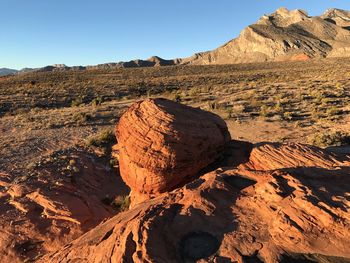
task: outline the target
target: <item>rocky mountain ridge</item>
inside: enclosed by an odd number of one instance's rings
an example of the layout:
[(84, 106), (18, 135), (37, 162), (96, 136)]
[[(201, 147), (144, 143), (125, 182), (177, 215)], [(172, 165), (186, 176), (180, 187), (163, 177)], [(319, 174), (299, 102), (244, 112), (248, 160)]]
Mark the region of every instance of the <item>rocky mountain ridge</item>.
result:
[(271, 14), (262, 16), (256, 23), (245, 28), (238, 37), (213, 50), (204, 52), (197, 53), (190, 57), (184, 58), (179, 58), (166, 60), (157, 56), (153, 56), (146, 60), (140, 59), (133, 60), (126, 62), (117, 62), (86, 66), (75, 66), (69, 67), (63, 64), (48, 66), (41, 68), (16, 71), (4, 71), (0, 75), (12, 74), (33, 71), (54, 71), (77, 70), (106, 69), (138, 67), (150, 67), (180, 65), (202, 65), (225, 64), (250, 63), (273, 61), (300, 61), (312, 59), (332, 57), (347, 57), (350, 53), (350, 11), (333, 8), (328, 10), (320, 16), (309, 16), (307, 12), (299, 9), (293, 10), (289, 10), (285, 8), (280, 8)]
[(327, 10), (322, 16), (309, 16), (304, 10), (294, 10), (290, 11), (285, 8), (281, 8), (269, 15), (265, 15), (259, 19), (257, 23), (251, 25), (244, 29), (237, 38), (230, 41), (215, 50), (196, 54), (192, 57), (187, 59), (182, 63), (195, 64), (225, 64), (255, 62), (276, 61), (306, 60), (315, 58), (336, 57), (340, 57), (349, 56), (350, 40), (350, 33), (349, 29), (350, 13), (344, 10), (334, 9)]

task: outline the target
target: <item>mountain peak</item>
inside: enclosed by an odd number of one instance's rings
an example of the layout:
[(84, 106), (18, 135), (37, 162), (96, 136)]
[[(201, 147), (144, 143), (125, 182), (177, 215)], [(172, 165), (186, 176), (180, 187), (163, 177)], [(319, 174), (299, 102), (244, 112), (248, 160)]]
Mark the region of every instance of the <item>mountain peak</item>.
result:
[(299, 22), (308, 18), (309, 18), (308, 13), (305, 11), (300, 9), (290, 10), (284, 7), (281, 7), (274, 12), (270, 14), (262, 16), (258, 22), (256, 23), (259, 24), (271, 26), (286, 27), (292, 24)]
[(324, 14), (321, 16), (331, 16), (335, 17), (340, 16), (349, 16), (350, 12), (342, 9), (335, 8), (331, 8), (331, 9), (326, 10)]
[(349, 28), (350, 26), (350, 12), (345, 10), (334, 8), (330, 9), (329, 9), (320, 17), (332, 23), (342, 27)]
[(158, 56), (153, 56), (148, 59), (147, 60), (152, 62), (156, 62), (154, 63), (159, 62), (160, 62), (164, 60), (165, 59), (163, 59)]
[(56, 68), (63, 68), (68, 67), (64, 64), (53, 64), (52, 66)]
[(283, 7), (282, 7), (278, 9), (272, 14), (276, 14), (287, 17), (292, 16), (308, 16), (308, 13), (304, 10), (300, 9), (288, 10), (287, 8)]

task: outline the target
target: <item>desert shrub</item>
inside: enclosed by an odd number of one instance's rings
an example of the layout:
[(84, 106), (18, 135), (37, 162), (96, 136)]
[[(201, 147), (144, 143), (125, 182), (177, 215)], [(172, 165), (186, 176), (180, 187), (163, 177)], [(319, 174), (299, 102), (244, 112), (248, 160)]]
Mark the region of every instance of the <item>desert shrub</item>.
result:
[(320, 102), (322, 103), (320, 104), (324, 107), (328, 107), (326, 106), (330, 104), (333, 102), (333, 98), (325, 97), (326, 98), (322, 98)]
[(329, 108), (326, 110), (326, 114), (328, 118), (329, 117), (331, 118), (337, 115), (341, 115), (342, 114), (342, 110), (337, 108), (337, 107), (334, 106)]
[(181, 95), (179, 94), (175, 94), (174, 97), (174, 101), (180, 103), (182, 99)]
[(281, 114), (284, 110), (282, 105), (280, 101), (279, 100), (276, 104), (275, 103), (274, 110), (277, 114)]
[(238, 114), (241, 113), (243, 113), (245, 110), (245, 106), (241, 104), (240, 105), (236, 105), (232, 106), (232, 111)]
[(82, 112), (78, 112), (73, 115), (73, 120), (78, 124), (83, 124), (92, 119), (92, 116), (90, 114)]
[(274, 116), (276, 112), (275, 112), (274, 108), (266, 105), (262, 105), (260, 108), (259, 116), (260, 115), (262, 117), (270, 117)]
[(260, 116), (265, 117), (267, 117), (269, 114), (269, 110), (268, 106), (264, 105), (263, 104), (260, 108)]
[(79, 106), (83, 103), (82, 98), (75, 98), (77, 99), (73, 99), (71, 102), (71, 106), (74, 107)]
[(322, 133), (321, 133), (313, 135), (313, 136), (309, 138), (309, 143), (316, 146), (321, 147), (335, 146), (350, 145), (350, 135), (346, 133), (339, 131), (334, 132)]
[(192, 96), (196, 96), (200, 93), (200, 89), (198, 88), (192, 88), (191, 90), (190, 88), (189, 95)]
[(25, 108), (18, 108), (20, 109), (16, 109), (12, 111), (12, 115), (22, 115), (26, 114), (29, 110)]
[(255, 108), (257, 107), (261, 107), (262, 105), (262, 101), (255, 97), (251, 98), (249, 102), (250, 106)]
[(208, 109), (210, 110), (214, 110), (218, 109), (218, 103), (215, 101), (209, 101), (208, 104)]
[(112, 128), (108, 129), (106, 129), (95, 135), (88, 138), (86, 142), (87, 145), (89, 146), (104, 147), (108, 145), (115, 144), (116, 142), (116, 140), (114, 132)]
[(150, 98), (152, 96), (152, 92), (151, 89), (148, 89), (146, 93), (147, 98)]
[(112, 158), (112, 159), (109, 160), (109, 164), (111, 168), (116, 167), (117, 167), (119, 163), (117, 159)]
[(116, 196), (112, 203), (112, 205), (120, 211), (124, 211), (128, 210), (128, 209), (130, 205), (130, 197), (128, 196)]
[(336, 89), (339, 90), (343, 90), (344, 88), (344, 86), (340, 83), (336, 83), (335, 86)]
[(226, 110), (227, 117), (228, 119), (233, 117), (233, 108), (231, 107), (227, 107)]
[(289, 111), (285, 111), (287, 112), (283, 112), (283, 114), (282, 118), (287, 121), (291, 121), (295, 120), (295, 119), (297, 116), (298, 115), (294, 113)]
[(103, 100), (101, 97), (96, 97), (98, 98), (94, 98), (91, 102), (92, 106), (95, 107), (102, 104)]
[(322, 117), (322, 113), (319, 108), (315, 105), (312, 109), (310, 113), (312, 118), (316, 120), (320, 119)]

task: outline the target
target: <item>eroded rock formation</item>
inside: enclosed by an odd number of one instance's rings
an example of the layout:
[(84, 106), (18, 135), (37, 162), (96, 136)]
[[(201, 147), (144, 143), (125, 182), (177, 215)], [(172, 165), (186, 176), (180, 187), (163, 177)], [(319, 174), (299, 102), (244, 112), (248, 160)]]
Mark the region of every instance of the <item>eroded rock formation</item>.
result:
[[(16, 176), (0, 172), (0, 226), (1, 230), (0, 241), (0, 262), (9, 263), (33, 261), (37, 256), (59, 249), (67, 243), (77, 238), (97, 225), (102, 221), (115, 215), (119, 212), (108, 204), (108, 199), (112, 199), (117, 195), (126, 195), (129, 190), (119, 177), (111, 172), (92, 154), (82, 150), (72, 150), (68, 152), (57, 152), (47, 159), (43, 159), (34, 170), (28, 170), (28, 175)], [(75, 160), (75, 173), (60, 169), (69, 161), (68, 156)]]
[(226, 152), (226, 156), (230, 158), (241, 154), (243, 163), (238, 165), (225, 160), (226, 168), (221, 168), (206, 174), (182, 187), (160, 195), (154, 199), (145, 202), (128, 211), (116, 216), (69, 244), (62, 250), (44, 257), (38, 262), (71, 262), (75, 260), (82, 262), (267, 262), (303, 262), (312, 262), (305, 259), (314, 259), (319, 262), (347, 262), (345, 258), (350, 258), (349, 244), (350, 236), (350, 177), (349, 156), (335, 154), (313, 147), (297, 144), (263, 144), (253, 145), (231, 142), (230, 152)]
[(189, 181), (203, 168), (214, 162), (221, 154), (225, 145), (230, 139), (230, 135), (224, 121), (215, 114), (187, 106), (165, 99), (148, 99), (133, 104), (121, 118), (117, 126), (116, 131), (118, 142), (120, 173), (123, 179), (131, 189), (132, 204), (136, 204), (157, 194), (172, 190), (176, 187)]
[[(350, 254), (348, 246), (350, 238), (350, 156), (346, 151), (326, 150), (311, 146), (293, 143), (262, 143), (254, 144), (231, 140), (224, 122), (216, 115), (163, 99), (136, 102), (122, 117), (117, 128), (119, 145), (113, 149), (119, 151), (119, 160), (123, 178), (130, 185), (137, 203), (129, 211), (118, 213), (103, 202), (107, 195), (114, 196), (124, 190), (119, 177), (107, 173), (105, 167), (99, 166), (93, 156), (77, 149), (69, 153), (77, 172), (65, 175), (56, 172), (60, 162), (67, 163), (67, 155), (52, 155), (56, 168), (51, 161), (40, 164), (35, 171), (41, 175), (28, 178), (12, 178), (7, 174), (0, 174), (1, 223), (0, 252), (2, 262), (19, 262), (28, 259), (38, 262), (84, 262), (88, 263), (115, 262), (299, 262), (350, 262)], [(198, 171), (215, 160), (215, 168), (199, 176)]]

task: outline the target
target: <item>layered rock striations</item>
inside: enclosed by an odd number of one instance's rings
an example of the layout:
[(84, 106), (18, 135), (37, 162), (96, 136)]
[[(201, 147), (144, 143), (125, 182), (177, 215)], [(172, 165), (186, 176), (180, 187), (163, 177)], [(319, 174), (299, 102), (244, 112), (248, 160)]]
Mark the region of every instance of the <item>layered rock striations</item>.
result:
[(191, 180), (204, 168), (219, 158), (225, 145), (230, 139), (230, 135), (224, 121), (219, 117), (209, 112), (187, 106), (165, 99), (148, 99), (133, 104), (121, 118), (117, 126), (116, 131), (118, 142), (120, 173), (123, 179), (131, 189), (132, 204), (135, 204), (163, 192), (169, 191)]
[(349, 262), (350, 254), (348, 247), (350, 236), (350, 175), (349, 156), (339, 155), (316, 148), (298, 144), (263, 144), (253, 145), (231, 142), (233, 152), (225, 152), (226, 156), (238, 156), (240, 152), (246, 160), (238, 166), (225, 162), (226, 167), (210, 172), (179, 188), (162, 194), (110, 219), (55, 253), (48, 254), (38, 262), (224, 262)]
[[(0, 173), (0, 226), (1, 230), (0, 241), (0, 262), (4, 263), (29, 262), (34, 262), (37, 256), (59, 249), (69, 242), (77, 238), (103, 221), (119, 213), (109, 203), (114, 196), (127, 194), (129, 190), (117, 174), (112, 176), (103, 163), (99, 162), (93, 155), (82, 150), (76, 150), (68, 152), (58, 152), (47, 159), (42, 159), (34, 170), (28, 170), (28, 174), (22, 176)], [(66, 153), (74, 157), (76, 172), (61, 169), (62, 165), (68, 162)]]

